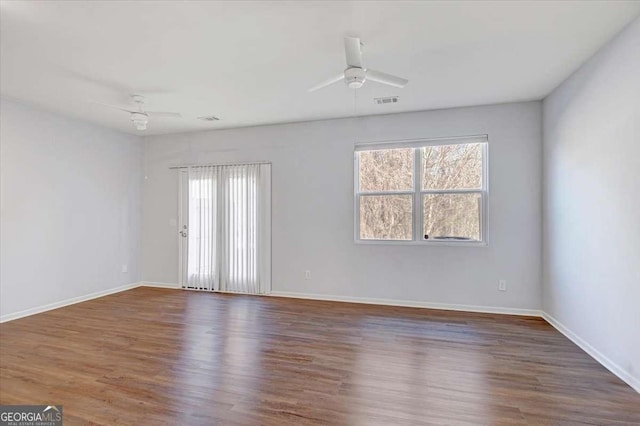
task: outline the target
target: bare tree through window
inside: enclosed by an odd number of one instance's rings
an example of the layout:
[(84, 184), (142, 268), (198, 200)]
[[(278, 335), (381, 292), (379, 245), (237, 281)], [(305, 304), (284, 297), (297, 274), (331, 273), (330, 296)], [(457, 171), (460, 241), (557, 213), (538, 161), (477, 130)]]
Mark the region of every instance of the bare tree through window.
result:
[(422, 226), (420, 239), (433, 240), (482, 241), (482, 209), (484, 185), (483, 179), (484, 143), (457, 143), (453, 144), (414, 147), (364, 150), (358, 151), (358, 170), (357, 193), (359, 209), (359, 238), (365, 240), (414, 240), (415, 206), (420, 211)]

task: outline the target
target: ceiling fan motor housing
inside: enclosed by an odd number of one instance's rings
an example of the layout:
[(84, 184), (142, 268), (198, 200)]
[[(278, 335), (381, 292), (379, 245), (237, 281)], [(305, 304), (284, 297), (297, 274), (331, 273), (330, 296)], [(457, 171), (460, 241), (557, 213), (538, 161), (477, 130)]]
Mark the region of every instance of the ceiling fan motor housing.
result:
[(364, 69), (357, 67), (348, 67), (344, 72), (344, 80), (348, 87), (353, 89), (357, 89), (361, 87), (364, 83), (366, 78), (366, 74)]

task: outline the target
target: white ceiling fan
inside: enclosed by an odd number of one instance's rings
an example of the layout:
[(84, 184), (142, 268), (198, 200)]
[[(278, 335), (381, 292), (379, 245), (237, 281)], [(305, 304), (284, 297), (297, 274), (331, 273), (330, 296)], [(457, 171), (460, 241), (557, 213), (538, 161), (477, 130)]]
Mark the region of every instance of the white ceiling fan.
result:
[(114, 105), (97, 102), (92, 102), (100, 105), (130, 113), (130, 118), (136, 129), (142, 131), (147, 129), (147, 125), (150, 117), (174, 117), (178, 118), (181, 117), (181, 113), (172, 112), (150, 111), (144, 109), (143, 106), (145, 102), (144, 96), (136, 94), (132, 94), (131, 99), (136, 105), (133, 110)]
[(370, 69), (364, 68), (362, 64), (362, 56), (360, 39), (356, 37), (344, 37), (347, 68), (343, 72), (307, 90), (312, 92), (330, 85), (339, 81), (344, 80), (348, 87), (354, 89), (360, 88), (367, 81), (371, 81), (396, 87), (402, 88), (408, 83), (407, 79), (402, 78)]

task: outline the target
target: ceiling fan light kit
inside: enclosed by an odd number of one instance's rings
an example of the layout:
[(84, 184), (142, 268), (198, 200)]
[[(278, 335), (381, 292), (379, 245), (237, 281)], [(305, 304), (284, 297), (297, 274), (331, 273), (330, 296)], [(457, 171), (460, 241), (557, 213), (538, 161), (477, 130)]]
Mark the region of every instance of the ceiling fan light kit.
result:
[(352, 68), (347, 68), (344, 72), (344, 80), (348, 87), (352, 89), (357, 89), (361, 87), (364, 83), (366, 79), (366, 73), (364, 69), (355, 67), (350, 67)]
[(134, 113), (131, 113), (130, 118), (132, 122), (137, 130), (143, 131), (147, 129), (148, 120), (148, 116), (145, 114), (136, 112), (132, 112)]

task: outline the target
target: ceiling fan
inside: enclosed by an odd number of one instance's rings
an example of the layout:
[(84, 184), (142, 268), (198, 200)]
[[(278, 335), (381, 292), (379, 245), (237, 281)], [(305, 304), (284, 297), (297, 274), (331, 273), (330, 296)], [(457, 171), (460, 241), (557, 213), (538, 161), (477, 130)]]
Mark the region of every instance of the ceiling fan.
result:
[(119, 106), (96, 102), (93, 103), (127, 112), (130, 114), (130, 118), (136, 129), (142, 131), (147, 129), (147, 125), (150, 117), (174, 117), (178, 118), (181, 117), (181, 113), (172, 112), (150, 111), (144, 109), (145, 98), (142, 95), (134, 94), (130, 97), (136, 106), (131, 109), (123, 108)]
[(407, 79), (402, 78), (363, 67), (362, 62), (362, 55), (360, 38), (354, 37), (344, 37), (347, 68), (341, 73), (307, 90), (312, 92), (330, 85), (339, 81), (344, 80), (348, 87), (354, 89), (360, 88), (367, 81), (371, 81), (396, 87), (402, 88), (408, 83)]

